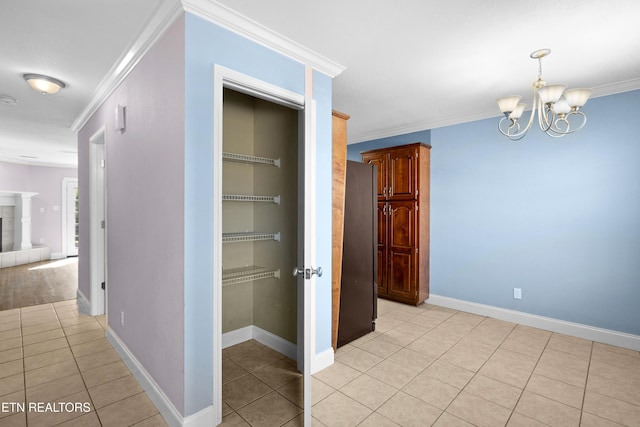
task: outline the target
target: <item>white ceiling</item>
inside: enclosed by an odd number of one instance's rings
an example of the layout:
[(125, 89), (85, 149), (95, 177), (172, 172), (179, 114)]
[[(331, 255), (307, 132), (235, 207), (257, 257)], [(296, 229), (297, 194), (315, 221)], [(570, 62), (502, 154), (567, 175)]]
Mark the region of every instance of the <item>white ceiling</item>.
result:
[[(89, 1), (67, 0), (20, 0), (16, 1), (1, 1), (0, 7), (0, 95), (8, 95), (19, 100), (16, 105), (0, 104), (0, 161), (76, 167), (77, 163), (76, 135), (69, 127), (89, 102), (96, 88), (123, 52), (134, 40), (156, 8), (159, 0), (93, 0)], [(52, 76), (65, 82), (67, 87), (56, 94), (44, 96), (31, 89), (22, 78), (23, 73), (37, 73)]]
[[(325, 0), (319, 1), (282, 0), (221, 0), (217, 1), (347, 68), (334, 81), (334, 108), (352, 116), (347, 128), (350, 143), (500, 115), (494, 100), (502, 95), (519, 94), (530, 98), (531, 84), (537, 77), (537, 63), (528, 56), (534, 49), (551, 48), (552, 54), (543, 60), (543, 75), (547, 82), (595, 88), (595, 97), (640, 88), (640, 24), (640, 3), (636, 0), (536, 0), (451, 1), (401, 0)], [(19, 99), (16, 106), (0, 104), (0, 161), (16, 161), (35, 164), (75, 165), (75, 134), (69, 127), (90, 102), (98, 85), (125, 53), (163, 2), (179, 0), (56, 0), (3, 1), (0, 6), (0, 94), (7, 94)], [(54, 96), (42, 96), (30, 89), (20, 76), (27, 72), (48, 74), (66, 82), (69, 86)]]

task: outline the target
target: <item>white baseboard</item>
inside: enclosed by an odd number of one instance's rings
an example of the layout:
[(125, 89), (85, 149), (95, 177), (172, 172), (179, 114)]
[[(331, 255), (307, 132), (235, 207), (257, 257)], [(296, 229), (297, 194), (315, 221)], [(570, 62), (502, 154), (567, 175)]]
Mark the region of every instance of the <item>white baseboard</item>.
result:
[(51, 260), (58, 259), (63, 259), (67, 257), (64, 253), (60, 252), (54, 252), (56, 253), (51, 253), (50, 258)]
[(311, 373), (312, 375), (319, 372), (324, 369), (330, 366), (334, 363), (334, 351), (332, 347), (312, 357), (311, 364)]
[[(297, 345), (254, 325), (252, 325), (223, 334), (222, 335), (222, 349), (253, 339), (288, 357), (293, 360), (297, 360)], [(329, 349), (312, 356), (311, 367), (311, 374), (314, 374), (326, 368), (334, 363), (334, 354), (333, 347)]]
[(251, 325), (246, 327), (222, 334), (222, 349), (253, 339), (290, 358), (296, 361), (297, 355), (297, 346), (294, 344), (274, 334), (254, 325)]
[(106, 334), (107, 338), (121, 357), (123, 361), (127, 366), (143, 388), (149, 397), (156, 406), (169, 426), (174, 427), (184, 426), (186, 421), (195, 422), (189, 426), (213, 425), (213, 421), (207, 424), (200, 424), (202, 418), (200, 412), (184, 419), (169, 399), (155, 382), (151, 376), (114, 332), (111, 328), (107, 328)]
[(192, 415), (185, 418), (183, 426), (186, 427), (210, 427), (215, 425), (214, 418), (214, 414), (213, 405), (207, 407)]
[[(209, 406), (190, 416), (183, 418), (168, 398), (141, 364), (119, 338), (112, 329), (108, 327), (106, 333), (107, 338), (158, 409), (169, 426), (184, 427), (202, 427), (214, 425), (214, 419), (215, 413), (213, 405)], [(298, 346), (286, 340), (256, 326), (249, 326), (222, 335), (223, 348), (253, 339), (295, 360)], [(318, 372), (334, 363), (334, 349), (330, 348), (312, 358), (312, 374)], [(86, 299), (78, 289), (78, 300)]]
[(244, 327), (239, 329), (222, 334), (222, 348), (224, 349), (231, 346), (239, 344), (243, 342), (251, 340), (253, 337), (253, 330), (254, 326), (250, 326)]
[(640, 336), (561, 320), (498, 307), (431, 294), (426, 302), (432, 304), (511, 322), (573, 336), (589, 340), (640, 351)]
[(80, 312), (84, 313), (85, 314), (89, 314), (90, 310), (90, 306), (89, 301), (78, 288), (77, 291), (77, 304), (78, 302)]
[(253, 339), (283, 354), (291, 359), (296, 360), (297, 356), (297, 345), (290, 342), (282, 338), (256, 326), (253, 326)]

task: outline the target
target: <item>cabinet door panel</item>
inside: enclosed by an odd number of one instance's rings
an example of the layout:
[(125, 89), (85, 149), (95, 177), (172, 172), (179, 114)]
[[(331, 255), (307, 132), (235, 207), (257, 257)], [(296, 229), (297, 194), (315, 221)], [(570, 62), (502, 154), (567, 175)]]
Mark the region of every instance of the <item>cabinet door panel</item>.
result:
[(416, 256), (410, 251), (395, 251), (391, 250), (389, 254), (389, 280), (387, 286), (388, 295), (398, 299), (413, 303), (416, 296)]
[(385, 193), (388, 185), (387, 180), (387, 153), (381, 154), (367, 154), (363, 155), (363, 163), (372, 164), (377, 165), (377, 171), (378, 175), (377, 180), (378, 184), (377, 189), (377, 193), (378, 199), (385, 199), (386, 195)]
[(417, 203), (413, 201), (404, 201), (400, 202), (391, 202), (389, 206), (388, 227), (389, 232), (388, 257), (388, 274), (387, 291), (389, 295), (407, 302), (413, 302), (416, 296), (417, 284), (417, 273), (416, 236), (415, 232), (417, 219), (416, 214)]
[(401, 149), (395, 150), (390, 153), (389, 164), (388, 182), (389, 188), (389, 199), (394, 200), (403, 200), (416, 198), (417, 194), (417, 150), (413, 148)]
[(416, 203), (412, 201), (406, 202), (394, 202), (390, 203), (389, 216), (389, 245), (392, 250), (412, 250), (415, 246)]

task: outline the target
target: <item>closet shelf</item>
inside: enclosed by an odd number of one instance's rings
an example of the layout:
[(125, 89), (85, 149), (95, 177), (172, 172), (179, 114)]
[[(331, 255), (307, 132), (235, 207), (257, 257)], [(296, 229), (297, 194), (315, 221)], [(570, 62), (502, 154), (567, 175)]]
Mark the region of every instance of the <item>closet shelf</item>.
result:
[(262, 279), (271, 278), (280, 278), (280, 270), (273, 270), (265, 267), (257, 266), (248, 266), (250, 267), (235, 268), (222, 271), (222, 286), (226, 286), (236, 284)]
[(256, 241), (271, 240), (280, 241), (280, 233), (247, 232), (240, 232), (236, 233), (222, 233), (222, 242), (225, 243), (248, 242)]
[(249, 202), (270, 202), (276, 204), (280, 204), (280, 195), (274, 196), (252, 195), (235, 195), (225, 194), (221, 197), (223, 201)]
[(271, 165), (276, 167), (280, 167), (280, 159), (274, 159), (249, 155), (234, 153), (227, 152), (223, 152), (223, 160), (245, 163), (258, 164), (262, 164)]

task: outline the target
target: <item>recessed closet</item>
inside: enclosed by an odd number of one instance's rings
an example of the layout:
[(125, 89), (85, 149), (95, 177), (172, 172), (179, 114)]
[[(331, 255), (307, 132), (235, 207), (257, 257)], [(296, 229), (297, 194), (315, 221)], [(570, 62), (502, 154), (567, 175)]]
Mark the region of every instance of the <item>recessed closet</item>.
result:
[(296, 265), (298, 254), (298, 129), (299, 111), (228, 89), (224, 89), (223, 111), (222, 236), (222, 320), (223, 345), (229, 341), (226, 337), (234, 336), (233, 344), (261, 334), (267, 337), (275, 349), (294, 358), (297, 339), (297, 280), (291, 273)]

